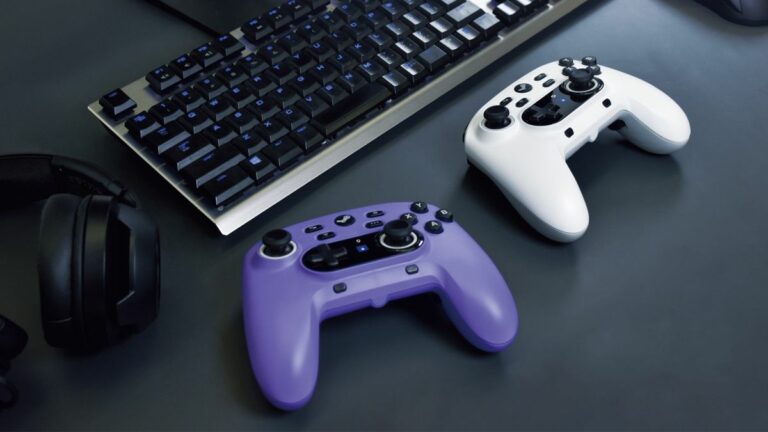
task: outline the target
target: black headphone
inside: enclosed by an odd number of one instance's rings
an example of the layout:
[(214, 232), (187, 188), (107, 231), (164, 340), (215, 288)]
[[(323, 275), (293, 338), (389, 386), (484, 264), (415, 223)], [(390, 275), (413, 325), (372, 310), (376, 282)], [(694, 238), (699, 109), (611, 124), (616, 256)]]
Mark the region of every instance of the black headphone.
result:
[[(158, 230), (153, 220), (141, 210), (135, 197), (120, 184), (87, 163), (64, 157), (45, 155), (0, 155), (0, 210), (14, 208), (31, 202), (47, 199), (41, 216), (38, 262), (38, 270), (42, 321), (45, 338), (50, 346), (79, 351), (94, 351), (115, 343), (123, 336), (146, 328), (157, 317), (160, 293), (160, 259)], [(22, 351), (27, 341), (26, 332), (0, 314), (0, 409), (13, 403), (17, 392), (3, 377), (9, 368), (10, 361)]]

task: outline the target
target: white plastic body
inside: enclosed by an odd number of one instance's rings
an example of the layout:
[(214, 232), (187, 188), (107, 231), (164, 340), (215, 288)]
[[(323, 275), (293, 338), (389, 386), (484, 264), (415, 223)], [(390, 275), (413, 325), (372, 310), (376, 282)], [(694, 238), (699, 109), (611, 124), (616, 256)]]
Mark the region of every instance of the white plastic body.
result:
[[(562, 73), (563, 67), (554, 62), (536, 69), (512, 84), (493, 98), (477, 112), (468, 125), (465, 135), (465, 149), (469, 161), (493, 180), (525, 220), (542, 234), (555, 241), (570, 242), (582, 237), (589, 224), (589, 214), (580, 189), (565, 160), (585, 144), (596, 140), (600, 132), (619, 119), (627, 125), (618, 131), (628, 140), (649, 153), (668, 154), (685, 146), (689, 139), (691, 130), (688, 118), (678, 104), (662, 91), (647, 82), (619, 71), (601, 66), (602, 72), (598, 77), (605, 84), (602, 89), (560, 122), (546, 126), (535, 126), (522, 121), (523, 112), (567, 80)], [(491, 106), (497, 105), (508, 96), (514, 99), (509, 105), (511, 123), (503, 129), (490, 129), (485, 126), (484, 111)], [(526, 93), (518, 93), (513, 89), (520, 83), (530, 83), (534, 88)], [(529, 101), (522, 106), (515, 105), (524, 98)], [(546, 79), (534, 80), (539, 74), (546, 74)], [(543, 86), (550, 79), (557, 81), (548, 87)], [(575, 67), (584, 67), (579, 61), (575, 61)]]

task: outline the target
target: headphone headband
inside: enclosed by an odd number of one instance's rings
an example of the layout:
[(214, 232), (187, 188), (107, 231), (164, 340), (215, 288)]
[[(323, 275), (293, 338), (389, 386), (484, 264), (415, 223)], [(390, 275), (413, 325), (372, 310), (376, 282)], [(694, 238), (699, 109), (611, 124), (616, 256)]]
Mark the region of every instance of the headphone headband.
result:
[(14, 154), (0, 156), (0, 209), (11, 209), (30, 202), (42, 200), (59, 193), (68, 193), (82, 196), (91, 194), (115, 196), (119, 201), (132, 207), (138, 207), (138, 203), (135, 197), (123, 186), (118, 182), (112, 179), (95, 166), (68, 157), (39, 154)]

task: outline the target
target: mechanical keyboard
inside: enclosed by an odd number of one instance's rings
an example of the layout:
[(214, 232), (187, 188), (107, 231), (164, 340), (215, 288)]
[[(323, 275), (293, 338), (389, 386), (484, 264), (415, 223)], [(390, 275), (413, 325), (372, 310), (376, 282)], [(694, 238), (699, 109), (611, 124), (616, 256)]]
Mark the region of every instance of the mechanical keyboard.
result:
[(282, 5), (244, 23), (242, 27), (208, 42), (150, 71), (145, 77), (106, 94), (88, 108), (112, 132), (149, 164), (226, 235), (263, 212), (568, 13), (588, 0), (508, 0), (490, 4), (476, 0), (355, 0), (348, 2), (323, 0), (288, 0)]

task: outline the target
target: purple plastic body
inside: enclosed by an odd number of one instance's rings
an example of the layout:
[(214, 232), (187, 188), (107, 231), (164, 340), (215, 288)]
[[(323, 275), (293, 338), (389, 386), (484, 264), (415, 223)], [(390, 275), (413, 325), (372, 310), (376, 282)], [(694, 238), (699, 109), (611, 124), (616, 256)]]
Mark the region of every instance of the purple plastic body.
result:
[[(474, 240), (455, 222), (442, 222), (444, 230), (441, 234), (430, 234), (425, 228), (425, 223), (434, 219), (438, 207), (429, 204), (429, 213), (417, 214), (419, 221), (412, 227), (425, 237), (422, 246), (417, 250), (335, 271), (324, 272), (309, 270), (302, 262), (303, 254), (315, 246), (381, 231), (382, 227), (369, 229), (364, 226), (374, 220), (390, 221), (409, 211), (410, 203), (390, 203), (339, 212), (284, 228), (292, 235), (295, 246), (293, 253), (279, 259), (264, 256), (262, 242), (255, 245), (245, 256), (243, 276), (243, 302), (246, 339), (253, 371), (262, 391), (271, 403), (284, 410), (293, 410), (304, 406), (313, 394), (318, 372), (320, 322), (328, 318), (371, 306), (381, 307), (391, 300), (429, 292), (437, 293), (453, 323), (469, 342), (484, 351), (497, 352), (510, 345), (517, 332), (518, 318), (515, 304), (509, 288), (493, 262)], [(341, 215), (351, 215), (357, 220), (349, 226), (342, 227), (335, 224), (335, 218)], [(335, 231), (336, 237), (325, 241), (317, 240), (318, 234)], [(305, 234), (306, 227), (322, 224), (323, 230)], [(383, 217), (370, 218), (365, 215), (374, 211), (384, 211)], [(338, 293), (333, 289), (337, 283), (345, 283), (346, 290)], [(412, 265), (418, 266), (418, 272), (409, 275), (405, 268)]]

